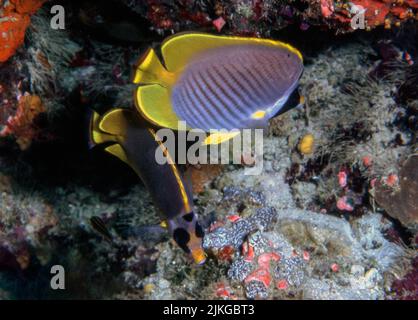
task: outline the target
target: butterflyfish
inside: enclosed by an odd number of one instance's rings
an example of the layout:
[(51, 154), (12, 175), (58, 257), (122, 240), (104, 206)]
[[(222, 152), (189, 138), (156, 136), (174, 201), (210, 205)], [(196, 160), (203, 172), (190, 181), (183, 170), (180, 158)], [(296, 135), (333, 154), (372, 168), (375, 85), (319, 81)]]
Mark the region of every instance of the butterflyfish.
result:
[(90, 129), (90, 139), (93, 144), (104, 144), (105, 151), (117, 157), (126, 163), (137, 173), (150, 193), (154, 203), (158, 209), (164, 221), (164, 226), (168, 229), (175, 241), (185, 252), (189, 254), (197, 264), (203, 264), (207, 258), (202, 246), (204, 232), (197, 219), (197, 215), (193, 212), (193, 201), (191, 189), (183, 177), (179, 169), (173, 161), (167, 161), (163, 164), (156, 163), (156, 149), (160, 148), (167, 160), (172, 160), (167, 148), (157, 139), (155, 130), (143, 119), (136, 112), (125, 109), (115, 108), (102, 115), (94, 112), (91, 118)]
[(223, 139), (219, 132), (223, 129), (265, 128), (271, 118), (280, 113), (289, 98), (296, 89), (303, 70), (303, 59), (301, 53), (290, 45), (276, 40), (231, 36), (221, 36), (199, 33), (183, 33), (168, 38), (161, 45), (160, 52), (161, 60), (156, 50), (150, 49), (142, 56), (135, 70), (134, 83), (138, 84), (135, 95), (136, 107), (143, 117), (155, 125), (177, 130), (179, 121), (184, 121), (189, 129), (199, 129), (217, 134), (217, 138), (207, 138), (206, 143), (227, 140), (235, 135), (230, 132)]

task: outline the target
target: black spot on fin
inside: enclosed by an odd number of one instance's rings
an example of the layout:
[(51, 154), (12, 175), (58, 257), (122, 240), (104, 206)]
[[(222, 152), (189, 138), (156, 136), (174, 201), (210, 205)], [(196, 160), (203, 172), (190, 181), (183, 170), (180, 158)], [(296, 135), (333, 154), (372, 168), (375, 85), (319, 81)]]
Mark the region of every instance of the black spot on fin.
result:
[(203, 229), (198, 222), (196, 222), (195, 231), (196, 237), (201, 238), (205, 237), (204, 236), (204, 232)]
[(187, 246), (187, 244), (190, 240), (190, 236), (188, 232), (185, 229), (181, 228), (176, 228), (173, 233), (173, 237), (174, 239), (181, 249), (183, 249), (186, 253), (190, 253), (190, 249)]
[(192, 213), (194, 212), (190, 212), (190, 213), (184, 215), (183, 218), (184, 220), (188, 222), (192, 222), (194, 214)]

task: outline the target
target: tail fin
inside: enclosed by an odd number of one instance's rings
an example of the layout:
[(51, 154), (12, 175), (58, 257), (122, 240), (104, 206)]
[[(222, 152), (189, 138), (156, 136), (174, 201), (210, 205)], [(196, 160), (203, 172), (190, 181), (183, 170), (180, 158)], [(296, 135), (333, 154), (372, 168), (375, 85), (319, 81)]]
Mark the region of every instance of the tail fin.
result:
[(118, 108), (120, 109), (112, 109), (101, 116), (93, 110), (90, 121), (90, 147), (106, 143), (111, 143), (105, 149), (105, 151), (117, 157), (121, 160), (130, 165), (129, 161), (123, 148), (119, 143), (125, 134), (128, 126), (129, 116), (130, 111)]
[(101, 117), (96, 111), (92, 110), (91, 113), (90, 117), (89, 132), (89, 147), (92, 148), (97, 145), (100, 144), (107, 142), (116, 142), (116, 141), (115, 137), (100, 130), (100, 127)]

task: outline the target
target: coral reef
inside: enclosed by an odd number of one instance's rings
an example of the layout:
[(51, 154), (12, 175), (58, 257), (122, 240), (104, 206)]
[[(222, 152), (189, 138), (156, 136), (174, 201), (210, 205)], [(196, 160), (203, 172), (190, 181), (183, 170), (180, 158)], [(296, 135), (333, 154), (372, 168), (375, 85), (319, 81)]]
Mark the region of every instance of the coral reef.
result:
[(206, 186), (210, 183), (221, 173), (223, 169), (221, 165), (207, 165), (203, 166), (192, 166), (188, 169), (186, 174), (190, 177), (191, 183), (193, 187), (193, 192), (197, 194), (202, 193), (205, 189)]
[(23, 43), (26, 30), (30, 24), (30, 15), (34, 14), (42, 5), (46, 0), (32, 0), (28, 1), (14, 0), (4, 1), (0, 2), (0, 30), (1, 34), (0, 41), (0, 62), (5, 62), (10, 58)]
[[(229, 246), (239, 249), (232, 254), (232, 262), (228, 271), (228, 276), (233, 282), (229, 285), (234, 288), (233, 283), (242, 283), (245, 287), (245, 297), (250, 298), (269, 298), (342, 299), (382, 299), (385, 295), (383, 273), (390, 273), (394, 263), (400, 259), (406, 261), (408, 257), (403, 253), (403, 248), (386, 240), (380, 233), (390, 227), (389, 223), (382, 223), (379, 215), (370, 213), (351, 225), (343, 219), (295, 208), (288, 185), (277, 177), (269, 183), (259, 186), (267, 195), (271, 187), (280, 190), (282, 197), (288, 200), (285, 208), (278, 209), (274, 217), (276, 222), (272, 224), (271, 217), (264, 225), (265, 218), (259, 218), (261, 213), (258, 208), (249, 218), (242, 218), (237, 221), (218, 227), (205, 238), (205, 246), (216, 249)], [(282, 204), (287, 202), (273, 200), (266, 196), (266, 202)], [(250, 227), (253, 220), (258, 222), (258, 230)], [(249, 194), (245, 190), (235, 190), (235, 194)], [(252, 208), (246, 203), (246, 211)], [(270, 217), (264, 212), (263, 216)]]
[[(400, 155), (408, 155), (413, 136), (408, 128), (397, 126), (397, 112), (402, 112), (406, 106), (396, 104), (393, 93), (401, 78), (374, 80), (365, 75), (364, 69), (373, 71), (376, 66), (356, 52), (373, 52), (362, 44), (352, 44), (318, 57), (306, 69), (301, 82), (306, 101), (305, 107), (272, 122), (269, 137), (265, 137), (263, 172), (261, 176), (246, 178), (242, 168), (229, 167), (199, 195), (198, 204), (204, 216), (215, 213), (215, 219), (208, 228), (205, 245), (224, 270), (216, 284), (203, 291), (210, 298), (234, 299), (238, 298), (323, 299), (383, 299), (392, 297), (392, 280), (405, 277), (405, 287), (414, 276), (407, 275), (408, 265), (414, 250), (405, 250), (399, 236), (389, 237), (397, 232), (395, 224), (375, 211), (372, 192), (376, 179), (397, 171)], [(315, 132), (316, 147), (311, 154), (299, 153), (302, 136)], [(169, 268), (156, 272), (165, 280), (172, 278)], [(397, 135), (402, 135), (405, 142), (401, 145), (392, 143)], [(343, 103), (344, 113), (334, 113), (337, 104)], [(347, 84), (347, 76), (359, 84)], [(187, 298), (189, 290), (180, 295)], [(398, 280), (393, 285), (402, 288)], [(182, 263), (176, 259), (176, 266)]]
[(198, 27), (219, 32), (222, 30), (236, 34), (259, 35), (269, 35), (272, 31), (281, 29), (291, 25), (297, 25), (301, 31), (305, 31), (311, 26), (317, 26), (329, 28), (338, 33), (351, 32), (359, 28), (369, 30), (379, 26), (389, 29), (393, 26), (398, 27), (409, 19), (416, 19), (418, 4), (413, 0), (356, 0), (352, 1), (338, 0), (329, 0), (275, 1), (271, 0), (257, 1), (252, 0), (227, 2), (223, 1), (181, 1), (173, 3), (169, 1), (159, 0), (148, 0), (144, 9), (144, 1), (124, 1), (127, 5), (137, 12), (145, 14), (158, 32), (187, 30)]
[[(393, 175), (376, 181), (375, 186), (375, 196), (376, 200), (386, 211), (390, 215), (395, 218), (400, 220), (403, 224), (410, 225), (417, 225), (418, 221), (418, 155), (411, 155), (406, 161), (400, 170), (399, 177)], [(389, 179), (392, 177), (397, 177), (394, 179)]]
[(53, 95), (65, 92), (63, 84), (67, 83), (64, 81), (67, 77), (67, 68), (72, 62), (77, 53), (81, 50), (80, 45), (70, 39), (64, 29), (58, 32), (50, 27), (50, 19), (49, 14), (46, 9), (42, 9), (32, 16), (31, 23), (27, 37), (30, 45), (27, 49), (28, 58), (25, 64), (30, 82), (30, 89), (34, 92), (50, 98)]
[(40, 130), (36, 127), (35, 120), (41, 113), (46, 112), (42, 102), (38, 96), (26, 93), (19, 97), (17, 110), (14, 116), (9, 117), (4, 128), (0, 133), (2, 137), (10, 135), (14, 135), (21, 150), (26, 150), (30, 145), (33, 139), (38, 135)]
[[(6, 30), (6, 38), (0, 38), (0, 298), (205, 299), (417, 299), (417, 151), (418, 81), (417, 52), (416, 1), (363, 0), (343, 1), (214, 1), (116, 0), (105, 5), (102, 1), (90, 0), (81, 6), (77, 2), (65, 1), (67, 28), (55, 33), (49, 26), (48, 10), (55, 1), (0, 1), (0, 30)], [(185, 167), (185, 177), (193, 184), (194, 207), (205, 230), (204, 246), (209, 256), (206, 264), (197, 268), (175, 244), (161, 225), (149, 194), (129, 167), (104, 154), (100, 148), (88, 150), (87, 120), (90, 107), (102, 112), (111, 107), (133, 108), (131, 73), (141, 53), (170, 33), (190, 30), (287, 39), (304, 53), (305, 69), (298, 92), (305, 98), (304, 104), (272, 120), (264, 137), (263, 169), (260, 175), (245, 175), (245, 164), (201, 165)], [(67, 271), (67, 292), (51, 292), (49, 288), (50, 266), (61, 263)], [(362, 5), (365, 9), (365, 28), (372, 31), (340, 35), (353, 31), (350, 22)], [(105, 238), (90, 224), (93, 217), (101, 220), (110, 232)], [(114, 4), (114, 12), (106, 12)]]
[(401, 22), (409, 18), (414, 18), (418, 7), (417, 3), (413, 1), (369, 0), (355, 0), (351, 2), (339, 1), (325, 1), (321, 1), (321, 10), (324, 17), (337, 22), (347, 25), (347, 29), (353, 29), (351, 25), (352, 18), (356, 15), (363, 15), (363, 17), (358, 16), (359, 22), (363, 21), (364, 25), (357, 27), (369, 30), (378, 26), (383, 26), (389, 30), (392, 26), (400, 26)]
[(8, 180), (6, 176), (1, 175), (2, 192), (0, 196), (1, 205), (0, 214), (1, 227), (0, 238), (0, 269), (6, 268), (27, 270), (35, 255), (42, 265), (48, 263), (52, 249), (45, 240), (48, 233), (52, 232), (59, 222), (52, 206), (36, 195), (27, 197), (16, 194), (12, 191), (12, 182)]
[(399, 299), (410, 300), (418, 300), (418, 286), (417, 288), (418, 280), (418, 258), (415, 258), (412, 263), (412, 269), (403, 279), (395, 280), (392, 286), (395, 293), (395, 298)]

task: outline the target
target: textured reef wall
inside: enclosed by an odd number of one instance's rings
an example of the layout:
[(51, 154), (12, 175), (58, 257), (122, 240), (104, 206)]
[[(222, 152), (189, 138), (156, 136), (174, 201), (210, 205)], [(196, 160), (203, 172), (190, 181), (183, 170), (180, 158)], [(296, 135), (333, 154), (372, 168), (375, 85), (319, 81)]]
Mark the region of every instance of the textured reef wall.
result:
[[(51, 30), (49, 9), (55, 1), (0, 1), (0, 247), (0, 299), (27, 298), (212, 299), (417, 299), (417, 192), (418, 71), (417, 66), (417, 2), (412, 0), (324, 1), (293, 0), (255, 1), (63, 1), (67, 16), (65, 30)], [(191, 30), (215, 33), (271, 37), (288, 41), (304, 53), (305, 70), (300, 83), (300, 91), (305, 98), (305, 105), (272, 120), (264, 138), (263, 172), (257, 176), (244, 175), (244, 165), (188, 166), (187, 171), (193, 182), (195, 207), (206, 230), (204, 242), (209, 258), (205, 266), (195, 267), (162, 228), (149, 194), (128, 166), (98, 150), (88, 150), (87, 120), (90, 108), (103, 111), (113, 106), (132, 107), (131, 69), (142, 52), (172, 33)], [(62, 264), (67, 271), (67, 289), (64, 293), (49, 290), (49, 270), (53, 264)], [(99, 216), (109, 229), (114, 241), (108, 242), (90, 226), (89, 219)], [(365, 30), (353, 30), (350, 22), (361, 6), (365, 8)]]
[[(176, 2), (160, 0), (138, 1), (128, 1), (124, 2), (134, 10), (145, 13), (147, 17), (158, 31), (170, 30), (183, 31), (197, 26), (209, 28), (214, 27), (219, 33), (221, 30), (235, 33), (256, 35), (265, 34), (293, 25), (298, 26), (301, 30), (305, 30), (312, 26), (318, 26), (331, 29), (341, 33), (354, 31), (358, 27), (368, 30), (381, 26), (385, 28), (398, 27), (405, 21), (409, 19), (417, 19), (418, 4), (413, 0), (355, 0), (351, 1), (341, 0), (291, 0), (287, 1), (275, 0), (216, 1), (212, 2), (206, 1), (180, 1)], [(356, 22), (350, 23), (354, 17)]]
[[(386, 175), (397, 174), (396, 168), (403, 165), (396, 160), (399, 154), (410, 154), (411, 130), (403, 131), (389, 124), (395, 122), (397, 105), (390, 92), (394, 85), (392, 80), (381, 81), (365, 76), (365, 70), (372, 72), (377, 65), (365, 57), (372, 49), (362, 44), (350, 44), (319, 55), (307, 66), (301, 81), (306, 99), (305, 109), (295, 110), (271, 122), (270, 133), (264, 140), (264, 171), (257, 177), (244, 176), (244, 168), (228, 167), (198, 196), (198, 203), (204, 216), (215, 214), (216, 218), (209, 228), (204, 245), (225, 270), (222, 277), (206, 289), (205, 297), (231, 299), (254, 298), (302, 299), (374, 299), (395, 298), (397, 294), (413, 296), (415, 287), (392, 292), (390, 288), (393, 281), (402, 277), (400, 270), (407, 272), (410, 259), (415, 255), (413, 248), (406, 250), (394, 221), (376, 212), (373, 193), (378, 200), (381, 192), (378, 186), (372, 187), (373, 181), (387, 180)], [(155, 286), (147, 297), (154, 298), (162, 296), (161, 282), (171, 278), (171, 266), (160, 266), (160, 272), (144, 281)], [(302, 154), (301, 141), (308, 133), (314, 136), (309, 154)], [(186, 277), (175, 293), (183, 292), (185, 298), (192, 286)], [(402, 147), (391, 143), (399, 133), (406, 139)], [(408, 202), (392, 201), (384, 197), (392, 206), (407, 206)], [(414, 214), (409, 208), (401, 212), (399, 207), (392, 212)], [(416, 205), (415, 196), (408, 199)], [(390, 145), (382, 154), (383, 145)], [(390, 152), (396, 153), (392, 162)], [(334, 111), (340, 108), (345, 111), (340, 113)], [(407, 170), (412, 176), (416, 170)], [(183, 263), (176, 261), (174, 268)]]

